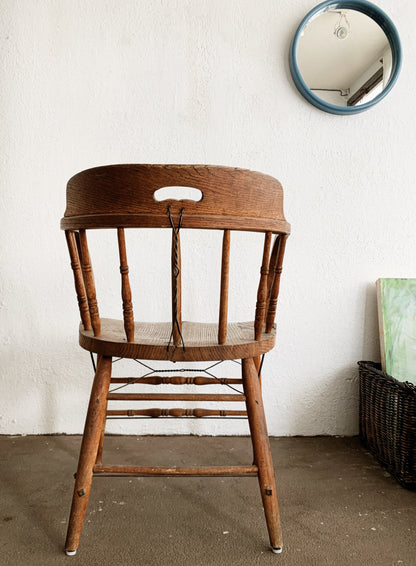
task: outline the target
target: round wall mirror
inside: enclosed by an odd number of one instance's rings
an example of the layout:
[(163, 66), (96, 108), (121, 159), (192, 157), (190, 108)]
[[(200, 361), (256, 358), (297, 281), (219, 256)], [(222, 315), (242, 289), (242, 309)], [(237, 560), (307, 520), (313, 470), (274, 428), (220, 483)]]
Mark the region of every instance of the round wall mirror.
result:
[(326, 1), (318, 5), (305, 16), (298, 28), (290, 47), (290, 70), (296, 86), (305, 99), (321, 110), (335, 114), (352, 114), (366, 110), (384, 98), (396, 82), (401, 66), (401, 47), (398, 33), (392, 21), (383, 11), (369, 2), (361, 0), (347, 0), (343, 1)]

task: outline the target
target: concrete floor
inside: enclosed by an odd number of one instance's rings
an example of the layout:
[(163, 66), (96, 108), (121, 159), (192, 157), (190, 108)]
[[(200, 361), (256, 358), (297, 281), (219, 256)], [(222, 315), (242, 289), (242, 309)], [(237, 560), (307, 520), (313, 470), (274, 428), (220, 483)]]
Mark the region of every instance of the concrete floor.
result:
[[(79, 549), (76, 557), (65, 557), (63, 550), (80, 438), (68, 436), (7, 437), (0, 437), (0, 498), (0, 565), (48, 565), (129, 566), (187, 565), (216, 566), (224, 565), (333, 566), (354, 565), (373, 566), (416, 566), (416, 493), (403, 489), (372, 458), (360, 445), (357, 438), (276, 438), (271, 440), (277, 478), (285, 545), (283, 555), (270, 553), (256, 478), (95, 478)], [(181, 465), (204, 464), (243, 464), (251, 462), (251, 450), (248, 438), (212, 437), (107, 437), (105, 446), (104, 463), (116, 463)]]

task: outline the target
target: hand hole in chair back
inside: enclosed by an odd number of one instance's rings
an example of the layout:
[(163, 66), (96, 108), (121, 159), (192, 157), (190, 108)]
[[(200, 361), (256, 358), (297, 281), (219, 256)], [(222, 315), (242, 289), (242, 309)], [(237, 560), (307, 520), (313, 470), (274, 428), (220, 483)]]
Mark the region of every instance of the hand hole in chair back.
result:
[(203, 195), (202, 191), (198, 189), (193, 187), (181, 186), (167, 186), (159, 189), (154, 192), (154, 199), (159, 202), (170, 200), (182, 201), (183, 200), (190, 200), (195, 202), (199, 202), (203, 200)]

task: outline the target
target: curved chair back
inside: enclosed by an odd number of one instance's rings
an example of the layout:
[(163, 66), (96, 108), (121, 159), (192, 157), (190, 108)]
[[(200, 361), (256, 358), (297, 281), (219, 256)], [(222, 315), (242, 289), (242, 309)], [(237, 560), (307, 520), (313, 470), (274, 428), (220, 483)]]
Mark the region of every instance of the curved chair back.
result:
[[(268, 334), (273, 327), (285, 244), (290, 228), (283, 214), (283, 191), (279, 182), (271, 176), (252, 171), (229, 167), (194, 165), (147, 165), (126, 164), (97, 167), (78, 173), (69, 180), (67, 187), (67, 207), (60, 227), (65, 230), (74, 276), (82, 323), (86, 330), (92, 329), (95, 336), (100, 336), (101, 325), (86, 233), (86, 229), (111, 228), (117, 229), (122, 287), (123, 317), (127, 342), (134, 342), (134, 319), (124, 229), (129, 228), (172, 228), (172, 328), (174, 345), (181, 345), (181, 255), (179, 229), (182, 228), (224, 230), (221, 265), (221, 289), (218, 328), (218, 344), (225, 344), (227, 336), (228, 289), (229, 268), (230, 230), (264, 232), (265, 236), (255, 314), (254, 339), (258, 341), (264, 329)], [(196, 188), (197, 200), (175, 200), (179, 187)], [(164, 188), (174, 196), (163, 200), (156, 200)], [(272, 234), (278, 235), (272, 244)]]

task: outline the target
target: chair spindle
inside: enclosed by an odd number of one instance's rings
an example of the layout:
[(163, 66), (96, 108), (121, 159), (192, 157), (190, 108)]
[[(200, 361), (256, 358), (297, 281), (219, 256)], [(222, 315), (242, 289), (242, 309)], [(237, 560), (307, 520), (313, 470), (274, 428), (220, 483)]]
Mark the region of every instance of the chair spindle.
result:
[(208, 417), (242, 417), (247, 415), (246, 411), (230, 410), (204, 409), (166, 408), (167, 409), (155, 408), (149, 408), (151, 409), (125, 410), (107, 410), (107, 416), (114, 417), (131, 417), (140, 416), (156, 418), (161, 417), (172, 417), (176, 418), (191, 417), (201, 418)]
[(94, 281), (91, 263), (85, 229), (81, 229), (79, 232), (79, 238), (81, 254), (81, 263), (83, 276), (88, 302), (90, 316), (92, 328), (95, 336), (99, 337), (101, 333), (101, 325)]
[(280, 284), (284, 254), (287, 239), (287, 235), (280, 235), (278, 242), (278, 249), (276, 261), (273, 268), (274, 274), (273, 282), (270, 290), (268, 310), (266, 320), (266, 327), (265, 332), (270, 333), (273, 327), (276, 313)]
[(267, 299), (267, 285), (269, 269), (269, 261), (272, 232), (268, 231), (265, 235), (262, 264), (260, 271), (261, 275), (258, 289), (257, 298), (255, 318), (255, 340), (260, 340), (262, 333), (264, 323)]
[(218, 343), (223, 344), (226, 342), (227, 334), (228, 306), (229, 281), (230, 245), (230, 230), (226, 229), (223, 234), (222, 256), (221, 275), (220, 300), (218, 337)]
[[(269, 267), (269, 271), (267, 283), (267, 291), (268, 303), (269, 303), (270, 298), (270, 294), (273, 283), (275, 273), (274, 268), (276, 264), (279, 246), (280, 241), (279, 238), (279, 234), (276, 234), (274, 240), (270, 257)], [(268, 310), (268, 304), (267, 305)]]
[(115, 377), (111, 379), (112, 383), (140, 384), (159, 385), (165, 384), (174, 385), (213, 385), (224, 384), (237, 385), (242, 383), (242, 379), (232, 378), (219, 378), (199, 376), (194, 377), (174, 376), (157, 376), (139, 377), (141, 378), (130, 377)]
[(123, 307), (123, 313), (124, 325), (126, 336), (128, 342), (134, 342), (134, 319), (131, 289), (129, 279), (129, 270), (127, 260), (125, 237), (124, 228), (118, 228), (117, 231), (120, 263), (121, 283), (121, 288)]
[(79, 308), (81, 320), (85, 330), (91, 330), (91, 322), (85, 288), (81, 267), (79, 255), (74, 232), (67, 230), (65, 234), (71, 262), (71, 267), (73, 271), (74, 282)]

